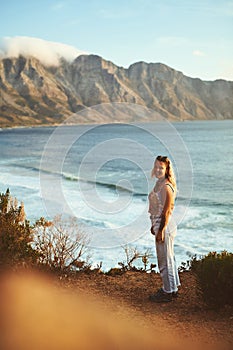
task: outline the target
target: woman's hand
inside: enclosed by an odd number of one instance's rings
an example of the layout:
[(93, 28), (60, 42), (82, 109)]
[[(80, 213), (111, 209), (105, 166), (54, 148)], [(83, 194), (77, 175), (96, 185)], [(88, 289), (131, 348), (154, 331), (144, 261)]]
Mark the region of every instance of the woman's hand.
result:
[(155, 235), (154, 229), (152, 225), (151, 227), (151, 234), (154, 235)]
[(156, 237), (156, 241), (159, 243), (164, 243), (164, 238), (165, 240), (164, 234), (164, 230), (159, 230)]

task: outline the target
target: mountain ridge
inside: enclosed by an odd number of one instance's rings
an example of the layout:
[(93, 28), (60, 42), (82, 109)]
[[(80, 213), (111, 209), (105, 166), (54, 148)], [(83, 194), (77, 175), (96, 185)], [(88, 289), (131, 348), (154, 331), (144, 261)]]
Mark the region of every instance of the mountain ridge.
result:
[[(147, 63), (143, 61), (133, 63), (127, 68), (117, 66), (113, 62), (105, 60), (97, 55), (80, 55), (71, 62), (61, 59), (60, 65), (48, 66), (42, 64), (37, 58), (20, 56), (16, 58), (4, 58), (0, 60), (0, 127), (16, 126), (47, 125), (61, 123), (73, 114), (78, 112), (84, 108), (106, 103), (121, 103), (138, 104), (159, 113), (162, 117), (173, 121), (213, 119), (233, 119), (233, 82), (220, 79), (213, 81), (203, 81), (198, 78), (191, 78), (186, 76), (181, 72), (161, 63)], [(117, 117), (109, 115), (105, 118), (95, 115), (87, 118), (80, 118), (80, 123), (118, 122)], [(132, 116), (128, 116), (124, 122), (132, 122)], [(142, 121), (153, 121), (153, 118), (147, 120)], [(136, 121), (141, 122), (140, 117)]]

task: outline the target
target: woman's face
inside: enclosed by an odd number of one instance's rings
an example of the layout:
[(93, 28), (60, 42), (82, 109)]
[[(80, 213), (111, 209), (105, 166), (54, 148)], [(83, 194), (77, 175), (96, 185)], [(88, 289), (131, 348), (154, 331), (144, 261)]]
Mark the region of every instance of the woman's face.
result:
[(154, 166), (154, 172), (157, 179), (161, 179), (165, 178), (166, 171), (166, 167), (165, 163), (160, 161), (156, 160)]

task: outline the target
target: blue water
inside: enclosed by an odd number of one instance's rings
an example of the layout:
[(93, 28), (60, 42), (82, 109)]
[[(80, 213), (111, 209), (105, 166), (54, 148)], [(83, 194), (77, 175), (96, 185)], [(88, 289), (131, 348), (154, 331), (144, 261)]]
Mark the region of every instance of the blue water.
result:
[(12, 195), (25, 204), (27, 217), (33, 222), (40, 217), (51, 218), (58, 214), (77, 216), (81, 231), (89, 235), (91, 260), (94, 264), (102, 261), (104, 270), (117, 265), (118, 261), (125, 261), (126, 257), (122, 246), (127, 245), (135, 247), (141, 252), (151, 249), (153, 256), (150, 262), (156, 262), (153, 238), (149, 232), (150, 224), (147, 211), (148, 207), (147, 196), (155, 181), (149, 178), (154, 159), (158, 154), (167, 155), (172, 159), (177, 179), (178, 189), (174, 215), (178, 224), (178, 234), (175, 241), (175, 250), (178, 264), (195, 254), (199, 256), (212, 251), (233, 250), (233, 193), (232, 182), (233, 156), (232, 152), (233, 138), (233, 121), (198, 121), (169, 124), (157, 123), (132, 125), (126, 124), (112, 124), (85, 126), (80, 125), (57, 128), (53, 127), (4, 129), (0, 131), (0, 191), (4, 193), (9, 186)]

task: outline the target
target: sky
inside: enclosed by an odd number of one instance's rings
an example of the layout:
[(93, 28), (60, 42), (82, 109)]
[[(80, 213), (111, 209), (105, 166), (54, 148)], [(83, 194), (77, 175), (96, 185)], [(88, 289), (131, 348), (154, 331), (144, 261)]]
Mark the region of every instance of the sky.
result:
[[(224, 79), (233, 81), (233, 0), (115, 0), (39, 0), (34, 1), (16, 0), (8, 0), (1, 3), (0, 14), (0, 37), (2, 41), (7, 37), (24, 37), (28, 39), (27, 46), (33, 45), (34, 38), (70, 46), (67, 49), (74, 54), (79, 51), (98, 55), (120, 66), (127, 68), (132, 64), (139, 61), (152, 62), (159, 62), (184, 73), (187, 76), (204, 80)], [(46, 47), (37, 45), (38, 49), (46, 55)]]

